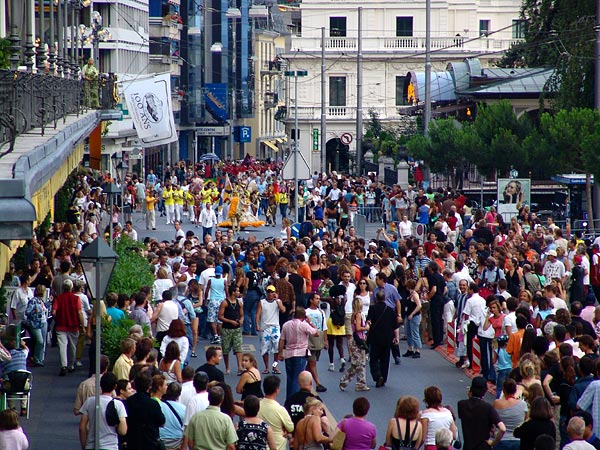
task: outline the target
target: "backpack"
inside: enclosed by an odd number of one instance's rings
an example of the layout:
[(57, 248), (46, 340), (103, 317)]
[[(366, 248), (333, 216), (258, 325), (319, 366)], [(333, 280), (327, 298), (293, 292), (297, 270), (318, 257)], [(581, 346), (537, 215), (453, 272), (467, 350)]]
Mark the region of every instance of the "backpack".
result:
[(118, 425), (120, 420), (118, 414), (115, 404), (115, 399), (111, 399), (107, 406), (105, 414), (105, 418), (108, 425), (110, 426), (114, 426)]
[(299, 230), (299, 238), (307, 237), (308, 236), (313, 232), (314, 228), (312, 223), (307, 221), (301, 223)]
[(330, 316), (333, 324), (336, 326), (343, 326), (345, 323), (345, 315), (344, 304), (337, 304), (337, 302), (335, 302), (331, 308)]
[(248, 290), (253, 290), (257, 292), (262, 293), (263, 287), (262, 288), (263, 274), (260, 272), (251, 271), (247, 273), (248, 281)]

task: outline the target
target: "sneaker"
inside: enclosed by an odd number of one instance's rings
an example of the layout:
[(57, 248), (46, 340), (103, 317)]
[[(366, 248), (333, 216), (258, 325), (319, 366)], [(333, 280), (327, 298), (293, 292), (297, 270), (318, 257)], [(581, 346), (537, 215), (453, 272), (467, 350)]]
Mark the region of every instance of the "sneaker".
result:
[(327, 390), (327, 388), (320, 384), (318, 386), (317, 384), (316, 391), (319, 392), (326, 392)]
[(76, 361), (75, 366), (80, 367), (84, 366), (82, 365), (84, 364), (80, 361)]
[(413, 356), (415, 352), (410, 350), (409, 350), (402, 355), (404, 357), (409, 357)]
[(339, 386), (338, 386), (340, 391), (344, 392), (345, 390), (345, 386), (341, 383), (340, 382)]
[(395, 365), (400, 365), (401, 361), (399, 356), (398, 356), (394, 358), (394, 361)]
[(365, 385), (366, 386), (357, 386), (355, 389), (355, 391), (359, 392), (363, 392), (370, 391), (370, 389), (369, 387)]
[(59, 373), (59, 376), (65, 376), (67, 374), (68, 370), (68, 368), (66, 367), (62, 367)]
[(328, 370), (333, 372), (334, 370), (335, 372), (335, 368), (334, 363), (330, 363), (329, 366)]
[(345, 371), (346, 364), (346, 360), (343, 358), (341, 358), (341, 365), (339, 369), (340, 374), (341, 373)]
[(419, 359), (421, 357), (420, 352), (414, 352), (414, 354), (412, 356), (413, 359)]
[(462, 369), (466, 369), (470, 368), (470, 363), (467, 361), (463, 362), (463, 363), (461, 367)]
[(68, 368), (68, 372), (71, 373), (75, 372), (76, 368), (73, 366), (69, 367)]
[(210, 341), (211, 344), (221, 344), (221, 337), (217, 335), (216, 335), (212, 337)]

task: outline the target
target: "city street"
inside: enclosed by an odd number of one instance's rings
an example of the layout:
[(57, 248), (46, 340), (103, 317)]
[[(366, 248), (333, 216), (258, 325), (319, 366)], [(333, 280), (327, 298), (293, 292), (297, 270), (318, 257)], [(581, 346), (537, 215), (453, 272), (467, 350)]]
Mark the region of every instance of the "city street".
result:
[[(79, 450), (78, 431), (79, 418), (73, 415), (73, 405), (77, 385), (87, 377), (87, 360), (84, 359), (84, 367), (65, 377), (59, 377), (58, 349), (50, 346), (47, 350), (46, 367), (33, 369), (34, 378), (30, 421), (22, 419), (21, 423), (30, 440), (32, 450), (42, 448), (68, 450)], [(424, 348), (421, 359), (403, 358), (399, 366), (392, 365), (388, 383), (384, 388), (376, 389), (367, 369), (367, 381), (372, 390), (363, 394), (371, 401), (371, 411), (368, 417), (378, 427), (378, 445), (383, 442), (387, 421), (393, 414), (397, 399), (404, 395), (414, 395), (421, 401), (424, 387), (437, 384), (443, 391), (444, 403), (456, 407), (457, 401), (465, 397), (470, 380), (462, 370), (458, 370), (438, 352)], [(352, 402), (358, 395), (354, 390), (354, 385), (350, 384), (345, 392), (339, 391), (338, 386), (341, 374), (337, 370), (340, 364), (335, 353), (336, 372), (329, 372), (327, 354), (323, 352), (318, 367), (321, 382), (329, 390), (320, 395), (338, 421), (352, 411)], [(157, 218), (157, 231), (145, 231), (145, 222), (141, 213), (134, 213), (133, 220), (141, 241), (147, 234), (162, 239), (174, 239), (173, 227), (165, 225), (165, 217)], [(260, 239), (277, 234), (280, 229), (264, 227), (250, 231)], [(205, 362), (203, 352), (199, 351), (197, 358), (191, 360), (192, 367), (197, 367)], [(279, 400), (283, 404), (285, 389), (285, 367), (280, 363), (282, 371), (282, 391)], [(254, 337), (244, 337), (244, 342), (258, 349), (258, 339)], [(367, 224), (367, 237), (373, 236), (378, 224)], [(235, 374), (226, 376), (226, 381), (234, 387), (238, 379)], [(406, 341), (401, 341), (401, 352), (406, 351)], [(191, 229), (189, 222), (182, 225), (185, 231)], [(201, 341), (201, 345), (207, 345), (208, 341)]]

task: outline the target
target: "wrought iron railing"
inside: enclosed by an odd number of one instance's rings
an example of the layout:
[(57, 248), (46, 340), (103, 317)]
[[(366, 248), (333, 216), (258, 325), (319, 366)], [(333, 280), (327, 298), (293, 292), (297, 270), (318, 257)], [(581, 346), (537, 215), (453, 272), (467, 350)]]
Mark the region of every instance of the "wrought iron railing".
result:
[(15, 139), (18, 135), (39, 128), (39, 133), (43, 136), (48, 128), (56, 128), (60, 119), (66, 121), (67, 114), (80, 114), (82, 105), (83, 93), (82, 85), (79, 80), (27, 72), (0, 70), (0, 158), (14, 150)]

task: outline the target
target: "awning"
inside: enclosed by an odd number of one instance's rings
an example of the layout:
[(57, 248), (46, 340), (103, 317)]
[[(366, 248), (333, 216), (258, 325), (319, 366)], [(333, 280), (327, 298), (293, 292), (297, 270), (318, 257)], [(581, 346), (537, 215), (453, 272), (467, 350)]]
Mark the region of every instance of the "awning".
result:
[(263, 141), (263, 143), (269, 147), (274, 151), (277, 152), (279, 150), (275, 143), (272, 141)]
[(287, 142), (288, 140), (287, 136), (285, 136), (281, 138), (283, 142)]
[(282, 138), (277, 138), (275, 139), (277, 143), (282, 143), (284, 142)]

